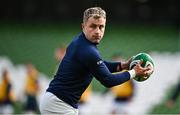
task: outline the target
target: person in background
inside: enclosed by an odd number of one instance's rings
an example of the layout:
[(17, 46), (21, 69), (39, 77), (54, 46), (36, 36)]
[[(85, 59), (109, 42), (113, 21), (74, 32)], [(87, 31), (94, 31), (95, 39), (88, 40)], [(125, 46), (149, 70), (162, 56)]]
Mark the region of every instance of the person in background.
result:
[(66, 52), (66, 47), (65, 46), (61, 46), (57, 48), (56, 47), (54, 55), (56, 63), (55, 72), (57, 71), (59, 64), (62, 60)]
[(84, 92), (81, 97), (79, 101), (79, 105), (82, 105), (86, 103), (90, 97), (92, 92), (92, 88), (91, 83)]
[(60, 46), (62, 47), (58, 47), (55, 51), (55, 58), (58, 62), (59, 65), (59, 60), (60, 62), (63, 58), (66, 52), (66, 47), (64, 46)]
[(12, 84), (10, 80), (9, 73), (7, 69), (4, 69), (3, 73), (2, 74), (2, 81), (0, 83), (0, 114), (13, 114), (14, 112), (13, 105), (16, 100), (16, 98), (13, 88)]
[(172, 108), (176, 102), (176, 101), (178, 98), (180, 94), (180, 76), (177, 84), (176, 84), (174, 89), (170, 97), (166, 103), (166, 105), (168, 108)]
[(79, 113), (77, 114), (82, 115), (88, 113), (89, 109), (88, 108), (88, 103), (91, 97), (92, 93), (92, 86), (91, 83), (83, 93), (80, 98), (79, 103), (78, 107), (79, 105)]
[(32, 63), (27, 63), (26, 66), (27, 74), (25, 86), (25, 93), (26, 97), (25, 110), (26, 113), (37, 113), (39, 112), (38, 107), (37, 101), (37, 97), (39, 90), (38, 72), (37, 70)]
[[(128, 105), (131, 101), (134, 95), (135, 91), (135, 84), (133, 80), (131, 79), (122, 84), (117, 86), (112, 87), (111, 90), (113, 94), (114, 97), (113, 104), (111, 112), (112, 115), (121, 114), (128, 114), (128, 110), (127, 109)], [(114, 54), (112, 57), (112, 60), (117, 61), (121, 61), (121, 62), (125, 60), (121, 57), (121, 53), (116, 53), (118, 54)], [(123, 70), (121, 71), (125, 71), (127, 70)]]

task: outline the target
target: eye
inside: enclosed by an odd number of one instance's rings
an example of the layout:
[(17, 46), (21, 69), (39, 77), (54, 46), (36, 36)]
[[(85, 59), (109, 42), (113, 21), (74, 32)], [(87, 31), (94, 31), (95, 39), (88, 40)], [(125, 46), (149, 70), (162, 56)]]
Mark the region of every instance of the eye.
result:
[(90, 27), (94, 29), (96, 28), (96, 25), (95, 24), (91, 24)]
[(104, 25), (100, 25), (99, 28), (100, 29), (104, 29)]

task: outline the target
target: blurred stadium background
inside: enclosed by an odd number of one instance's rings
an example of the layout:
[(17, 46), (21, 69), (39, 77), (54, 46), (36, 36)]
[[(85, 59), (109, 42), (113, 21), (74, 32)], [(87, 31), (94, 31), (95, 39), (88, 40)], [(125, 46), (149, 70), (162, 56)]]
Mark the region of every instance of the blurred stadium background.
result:
[[(166, 0), (158, 2), (154, 0), (115, 0), (109, 1), (85, 0), (87, 1), (80, 0), (76, 1), (64, 0), (15, 0), (0, 1), (0, 68), (7, 67), (11, 68), (11, 73), (15, 72), (12, 79), (17, 84), (22, 80), (17, 81), (15, 78), (22, 79), (17, 76), (23, 76), (23, 65), (28, 62), (32, 62), (42, 74), (40, 75), (46, 78), (41, 77), (43, 89), (41, 93), (45, 90), (48, 80), (52, 79), (56, 66), (56, 62), (54, 56), (55, 49), (61, 46), (68, 45), (72, 38), (81, 31), (80, 23), (82, 22), (82, 18), (83, 12), (86, 8), (94, 6), (100, 6), (107, 11), (107, 22), (105, 36), (101, 43), (98, 47), (104, 59), (111, 60), (112, 55), (116, 53), (122, 53), (123, 58), (127, 59), (132, 56), (140, 52), (147, 52), (151, 54), (157, 65), (155, 73), (151, 79), (144, 83), (136, 83), (137, 88), (144, 87), (139, 92), (146, 90), (145, 88), (149, 89), (147, 94), (151, 94), (151, 99), (154, 103), (150, 102), (151, 106), (146, 108), (140, 112), (140, 108), (136, 108), (137, 111), (130, 109), (131, 113), (151, 113), (156, 114), (163, 113), (161, 114), (172, 113), (180, 113), (180, 99), (178, 98), (177, 102), (173, 108), (168, 108), (164, 105), (172, 92), (173, 87), (177, 82), (180, 75), (180, 56), (179, 52), (180, 48), (180, 32), (179, 28), (180, 20), (180, 2), (177, 0)], [(93, 91), (95, 94), (94, 99), (100, 100), (104, 99), (102, 93), (106, 88), (99, 84), (94, 78), (92, 86)], [(22, 113), (22, 108), (21, 101), (18, 101), (15, 107), (15, 113)], [(138, 105), (145, 104), (142, 102), (149, 99), (148, 95), (142, 95), (145, 97), (141, 99), (142, 103)], [(157, 88), (153, 86), (165, 86), (154, 92), (152, 91)], [(23, 90), (18, 89), (20, 86), (17, 85), (17, 95)], [(97, 102), (99, 105), (103, 110), (103, 104)], [(138, 104), (138, 98), (133, 104)], [(104, 97), (111, 100), (111, 96)], [(163, 83), (163, 76), (166, 80)], [(130, 105), (129, 107), (134, 107), (134, 105)], [(100, 98), (96, 96), (100, 94)], [(158, 92), (162, 92), (159, 95)], [(158, 96), (152, 96), (158, 94)]]

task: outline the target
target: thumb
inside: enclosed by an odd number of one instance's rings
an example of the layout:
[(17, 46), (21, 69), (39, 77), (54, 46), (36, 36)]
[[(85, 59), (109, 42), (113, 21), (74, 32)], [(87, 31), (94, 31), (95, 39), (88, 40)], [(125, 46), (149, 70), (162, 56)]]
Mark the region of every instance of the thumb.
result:
[(141, 66), (143, 64), (143, 60), (141, 59), (139, 63)]

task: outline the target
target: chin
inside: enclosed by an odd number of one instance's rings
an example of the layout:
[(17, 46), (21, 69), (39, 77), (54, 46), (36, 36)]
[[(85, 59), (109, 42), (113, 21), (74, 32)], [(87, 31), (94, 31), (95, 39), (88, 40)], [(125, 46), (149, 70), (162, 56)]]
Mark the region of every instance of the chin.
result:
[(96, 41), (93, 43), (98, 44), (100, 43), (100, 41)]

